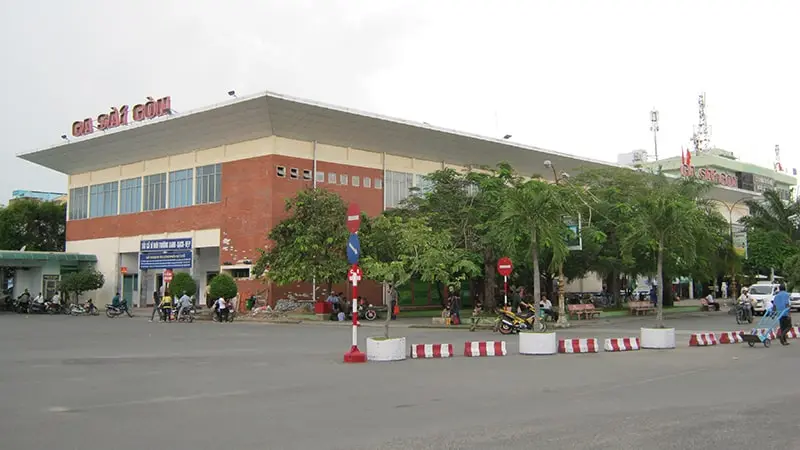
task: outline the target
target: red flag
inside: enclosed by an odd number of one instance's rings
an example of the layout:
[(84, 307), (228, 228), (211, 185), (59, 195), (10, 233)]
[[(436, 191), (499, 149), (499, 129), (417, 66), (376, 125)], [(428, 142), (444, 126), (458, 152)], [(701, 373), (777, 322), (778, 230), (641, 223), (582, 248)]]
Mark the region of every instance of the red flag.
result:
[(687, 166), (691, 166), (691, 152), (692, 151), (688, 150), (686, 152), (686, 164)]

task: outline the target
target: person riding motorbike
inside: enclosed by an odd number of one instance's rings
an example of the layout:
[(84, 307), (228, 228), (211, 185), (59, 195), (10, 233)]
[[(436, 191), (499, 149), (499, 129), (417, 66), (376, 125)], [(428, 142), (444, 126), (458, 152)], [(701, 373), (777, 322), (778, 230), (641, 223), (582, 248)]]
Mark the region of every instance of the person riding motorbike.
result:
[(186, 291), (184, 291), (182, 296), (180, 297), (179, 302), (179, 307), (177, 315), (178, 318), (180, 318), (184, 310), (191, 308), (192, 304), (192, 302), (191, 297), (188, 296)]
[(215, 309), (218, 316), (220, 322), (226, 322), (228, 319), (229, 313), (228, 309), (228, 305), (224, 298), (220, 297), (215, 303)]
[(746, 286), (741, 289), (741, 294), (738, 299), (736, 307), (737, 320), (742, 320), (750, 322), (752, 321), (753, 313), (753, 309), (755, 301), (749, 294), (749, 290)]

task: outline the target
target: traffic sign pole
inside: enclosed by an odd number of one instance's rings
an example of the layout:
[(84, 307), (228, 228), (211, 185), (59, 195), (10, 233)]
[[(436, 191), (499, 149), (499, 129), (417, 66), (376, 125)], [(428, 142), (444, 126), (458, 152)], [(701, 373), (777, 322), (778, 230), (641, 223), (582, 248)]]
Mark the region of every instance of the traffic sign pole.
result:
[(497, 269), (499, 274), (503, 276), (504, 282), (504, 309), (508, 309), (508, 278), (512, 272), (513, 268), (513, 264), (510, 258), (506, 257), (503, 257), (498, 260), (497, 265)]
[(352, 332), (352, 345), (350, 351), (344, 354), (344, 363), (362, 363), (366, 362), (366, 354), (362, 352), (358, 349), (358, 338), (357, 334), (358, 322), (357, 287), (362, 275), (361, 269), (355, 263), (348, 272), (348, 277), (352, 284), (352, 315), (353, 319)]
[(504, 276), (504, 307), (507, 308), (508, 306), (508, 276)]

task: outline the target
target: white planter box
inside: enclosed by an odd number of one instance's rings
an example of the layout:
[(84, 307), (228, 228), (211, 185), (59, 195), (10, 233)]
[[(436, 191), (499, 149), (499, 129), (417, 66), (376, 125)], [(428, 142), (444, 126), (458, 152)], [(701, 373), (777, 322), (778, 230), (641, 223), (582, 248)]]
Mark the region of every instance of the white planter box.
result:
[(675, 340), (675, 328), (665, 328), (661, 329), (657, 328), (641, 328), (641, 335), (640, 344), (642, 349), (673, 349), (676, 347)]
[(557, 337), (555, 332), (549, 333), (541, 333), (521, 332), (519, 335), (519, 353), (525, 355), (551, 355), (557, 353)]
[(396, 361), (405, 360), (407, 356), (406, 338), (404, 337), (386, 339), (380, 338), (367, 338), (366, 343), (366, 352), (368, 361)]

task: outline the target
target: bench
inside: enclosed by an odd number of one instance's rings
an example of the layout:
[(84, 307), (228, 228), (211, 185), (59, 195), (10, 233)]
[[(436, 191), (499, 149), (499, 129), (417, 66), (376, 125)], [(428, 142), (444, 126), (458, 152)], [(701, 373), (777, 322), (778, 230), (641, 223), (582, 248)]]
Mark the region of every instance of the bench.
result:
[(709, 304), (708, 300), (704, 297), (700, 299), (701, 305), (701, 310), (704, 311), (709, 311), (713, 310), (718, 311), (720, 310), (720, 304), (718, 303)]
[(651, 302), (647, 301), (631, 301), (628, 305), (632, 315), (637, 315), (641, 314), (646, 315), (651, 311), (656, 310), (655, 309)]
[(581, 320), (583, 318), (590, 319), (600, 315), (601, 311), (596, 309), (593, 304), (573, 304), (571, 305), (567, 305), (568, 315), (570, 318), (574, 316)]

